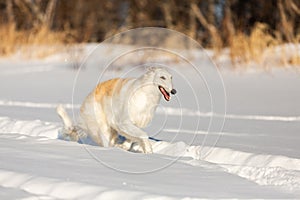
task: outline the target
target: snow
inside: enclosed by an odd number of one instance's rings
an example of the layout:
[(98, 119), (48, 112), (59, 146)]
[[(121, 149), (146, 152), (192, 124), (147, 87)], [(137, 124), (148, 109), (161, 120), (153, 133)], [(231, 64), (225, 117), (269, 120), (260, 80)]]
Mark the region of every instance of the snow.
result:
[[(59, 136), (62, 123), (55, 112), (56, 105), (62, 104), (75, 121), (81, 103), (97, 82), (120, 76), (137, 76), (144, 72), (138, 56), (146, 56), (140, 52), (130, 55), (135, 67), (131, 68), (129, 63), (121, 69), (122, 59), (118, 60), (112, 69), (104, 71), (105, 63), (98, 54), (93, 53), (90, 60), (79, 70), (74, 69), (72, 59), (63, 55), (40, 61), (1, 59), (0, 67), (0, 199), (185, 199), (215, 199), (224, 198), (239, 199), (243, 198), (276, 199), (300, 198), (300, 122), (300, 97), (299, 88), (300, 82), (299, 73), (294, 69), (275, 68), (271, 72), (261, 71), (236, 71), (227, 67), (222, 68), (219, 75), (212, 75), (211, 62), (200, 53), (195, 51), (192, 56), (193, 62), (202, 64), (201, 75), (197, 74), (183, 62), (174, 62), (170, 59), (157, 58), (167, 66), (171, 65), (175, 87), (179, 93), (169, 102), (161, 101), (154, 119), (146, 130), (150, 136), (163, 141), (152, 141), (154, 154), (141, 154), (128, 152), (115, 148), (106, 148), (63, 140)], [(93, 45), (87, 45), (88, 52), (94, 49)], [(98, 52), (106, 53), (102, 48)]]

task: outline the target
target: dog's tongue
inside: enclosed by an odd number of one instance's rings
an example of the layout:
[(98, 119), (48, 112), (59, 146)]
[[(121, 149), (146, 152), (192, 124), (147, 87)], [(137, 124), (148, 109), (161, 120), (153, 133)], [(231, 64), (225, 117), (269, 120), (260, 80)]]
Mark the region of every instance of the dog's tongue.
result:
[(170, 99), (170, 95), (169, 95), (167, 91), (166, 93), (166, 91), (163, 87), (159, 87), (160, 90), (164, 97), (166, 101), (169, 101)]

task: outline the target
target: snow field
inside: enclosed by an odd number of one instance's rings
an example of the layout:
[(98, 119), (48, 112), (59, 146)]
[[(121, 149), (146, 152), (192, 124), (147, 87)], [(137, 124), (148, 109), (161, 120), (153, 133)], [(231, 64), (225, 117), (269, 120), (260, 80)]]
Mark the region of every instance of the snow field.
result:
[[(252, 71), (248, 72), (238, 72), (225, 68), (221, 70), (227, 97), (226, 113), (222, 112), (222, 107), (216, 99), (213, 110), (205, 85), (185, 65), (167, 60), (174, 70), (174, 85), (178, 92), (175, 98), (168, 103), (162, 101), (151, 124), (146, 130), (149, 135), (163, 141), (152, 141), (154, 154), (147, 155), (128, 152), (115, 148), (105, 148), (58, 139), (62, 124), (55, 111), (57, 105), (62, 103), (75, 120), (81, 102), (96, 84), (101, 70), (99, 63), (99, 54), (95, 54), (78, 76), (74, 90), (74, 78), (78, 74), (68, 62), (55, 59), (35, 62), (0, 61), (0, 199), (118, 199), (122, 198), (127, 199), (218, 199), (222, 198), (239, 199), (245, 198), (266, 199), (283, 199), (300, 198), (300, 139), (299, 134), (300, 126), (299, 87), (300, 83), (299, 74), (293, 70), (277, 69), (271, 72)], [(120, 60), (114, 69), (106, 73), (104, 79), (121, 76), (125, 73), (117, 67), (123, 64)], [(204, 74), (208, 63), (200, 54), (200, 58), (194, 57), (195, 61), (204, 65)], [(196, 94), (200, 108), (196, 109), (190, 86)], [(215, 90), (217, 100), (219, 89), (212, 80), (208, 80)], [(139, 60), (134, 53), (130, 58)], [(140, 74), (143, 70), (138, 70), (133, 73)], [(211, 119), (214, 123), (209, 126)], [(220, 126), (225, 119), (224, 126)]]

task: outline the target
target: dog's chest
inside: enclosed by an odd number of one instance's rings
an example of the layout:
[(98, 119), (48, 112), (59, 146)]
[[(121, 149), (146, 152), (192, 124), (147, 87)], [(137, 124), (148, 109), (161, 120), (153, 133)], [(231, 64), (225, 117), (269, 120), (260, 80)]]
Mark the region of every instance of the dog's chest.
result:
[(154, 115), (155, 110), (159, 102), (160, 98), (160, 96), (151, 94), (148, 94), (143, 92), (139, 92), (132, 96), (129, 101), (129, 115), (132, 122), (137, 126), (142, 128), (147, 126), (152, 119)]

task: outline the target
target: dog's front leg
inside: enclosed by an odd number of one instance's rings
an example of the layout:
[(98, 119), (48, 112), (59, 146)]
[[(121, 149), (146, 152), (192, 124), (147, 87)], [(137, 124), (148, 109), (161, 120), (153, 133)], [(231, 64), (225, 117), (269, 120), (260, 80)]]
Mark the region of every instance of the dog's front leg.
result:
[(138, 142), (141, 146), (143, 150), (144, 153), (153, 153), (151, 144), (150, 143), (147, 133), (133, 124), (132, 122), (128, 120), (124, 120), (123, 122), (118, 124), (118, 128), (122, 135), (126, 137), (134, 142)]
[(143, 146), (142, 146), (144, 153), (153, 153), (152, 145), (151, 144), (148, 138), (148, 137), (145, 139), (143, 139)]

